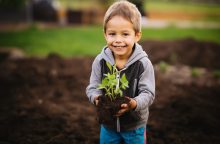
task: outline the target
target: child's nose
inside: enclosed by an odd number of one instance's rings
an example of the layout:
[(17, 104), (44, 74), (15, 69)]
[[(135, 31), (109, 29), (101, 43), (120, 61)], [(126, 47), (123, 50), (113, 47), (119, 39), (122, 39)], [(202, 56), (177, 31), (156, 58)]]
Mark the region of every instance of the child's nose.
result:
[(115, 41), (116, 42), (122, 42), (122, 37), (120, 36), (116, 36)]

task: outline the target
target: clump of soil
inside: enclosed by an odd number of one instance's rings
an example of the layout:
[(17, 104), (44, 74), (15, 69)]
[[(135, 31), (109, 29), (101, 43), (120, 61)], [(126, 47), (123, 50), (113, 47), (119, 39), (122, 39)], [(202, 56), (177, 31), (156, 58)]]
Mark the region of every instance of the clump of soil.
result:
[(129, 104), (129, 99), (125, 97), (116, 97), (116, 99), (112, 100), (108, 97), (106, 96), (100, 96), (99, 98), (99, 102), (97, 108), (98, 117), (100, 125), (101, 124), (106, 124), (111, 125), (115, 123), (116, 121), (117, 116), (116, 118), (117, 111), (118, 112), (121, 108), (121, 104)]
[[(97, 119), (95, 106), (90, 103), (85, 93), (85, 89), (88, 84), (93, 58), (81, 58), (63, 59), (55, 55), (51, 55), (47, 58), (1, 59), (0, 64), (0, 143), (17, 144), (67, 144), (71, 143), (84, 144), (95, 144), (99, 142), (99, 125)], [(146, 41), (142, 43), (149, 56), (154, 63), (156, 79), (156, 96), (155, 101), (150, 108), (150, 114), (147, 133), (149, 142), (156, 144), (166, 144), (170, 143), (175, 144), (187, 143), (198, 144), (211, 144), (220, 142), (219, 133), (220, 126), (218, 114), (220, 110), (219, 100), (220, 102), (220, 79), (213, 76), (213, 69), (219, 68), (219, 61), (216, 55), (220, 55), (219, 50), (219, 45), (211, 43), (201, 42), (189, 39), (165, 42), (155, 41)], [(160, 66), (156, 64), (162, 60), (171, 64), (178, 63), (178, 65), (170, 65), (166, 71), (161, 71)], [(192, 75), (192, 69), (190, 66), (199, 66), (201, 73), (195, 76)], [(177, 55), (174, 63), (171, 60), (172, 50)]]

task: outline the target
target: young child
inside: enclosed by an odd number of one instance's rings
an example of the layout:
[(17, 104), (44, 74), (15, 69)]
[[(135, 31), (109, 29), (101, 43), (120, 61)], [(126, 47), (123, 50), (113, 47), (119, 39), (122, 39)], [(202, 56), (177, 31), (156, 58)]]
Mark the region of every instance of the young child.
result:
[[(104, 74), (108, 73), (108, 68), (105, 62), (109, 62), (113, 66), (115, 63), (119, 72), (121, 77), (124, 72), (129, 82), (129, 88), (123, 91), (123, 95), (129, 97), (131, 103), (127, 104), (122, 104), (120, 109), (117, 114), (119, 118), (119, 123), (118, 121), (111, 124), (101, 124), (100, 137), (100, 144), (119, 144), (122, 142), (126, 144), (142, 144), (146, 143), (146, 139), (145, 134), (146, 130), (146, 126), (149, 114), (148, 108), (153, 102), (155, 95), (155, 83), (154, 70), (152, 64), (148, 58), (147, 54), (143, 50), (141, 46), (137, 43), (141, 37), (141, 15), (135, 5), (127, 1), (117, 1), (110, 6), (105, 15), (104, 20), (104, 36), (106, 40), (107, 44), (103, 49), (101, 53), (96, 57), (92, 65), (92, 70), (89, 84), (86, 90), (87, 95), (89, 99), (93, 104), (97, 105), (99, 96), (103, 95), (102, 90), (96, 88), (101, 82)], [(120, 131), (117, 131), (116, 127), (120, 126)]]

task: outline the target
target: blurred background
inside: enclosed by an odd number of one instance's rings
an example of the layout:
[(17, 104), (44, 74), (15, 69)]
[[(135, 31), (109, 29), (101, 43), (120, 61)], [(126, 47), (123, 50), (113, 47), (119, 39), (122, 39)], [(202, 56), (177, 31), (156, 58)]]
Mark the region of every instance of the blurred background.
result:
[[(0, 0), (0, 144), (7, 144), (93, 144), (97, 144), (99, 140), (99, 126), (96, 116), (96, 109), (88, 100), (85, 93), (85, 89), (88, 84), (93, 60), (106, 43), (103, 36), (102, 22), (105, 11), (115, 0)], [(220, 143), (219, 131), (220, 127), (219, 111), (220, 91), (220, 0), (129, 0), (137, 6), (142, 15), (142, 38), (139, 42), (147, 53), (154, 66), (156, 81), (156, 98), (150, 109), (150, 114), (147, 131), (148, 144), (215, 144)]]
[[(99, 52), (101, 47), (105, 44), (102, 34), (102, 22), (104, 14), (107, 8), (114, 0), (0, 0), (0, 46), (5, 48), (14, 47), (21, 49), (28, 55), (46, 56), (49, 53), (54, 52), (66, 57), (77, 55), (95, 55)], [(156, 39), (160, 40), (175, 39), (187, 37), (191, 37), (200, 40), (205, 40), (219, 43), (220, 13), (220, 0), (131, 0), (131, 2), (135, 2), (143, 16), (143, 36), (142, 40), (147, 39)]]

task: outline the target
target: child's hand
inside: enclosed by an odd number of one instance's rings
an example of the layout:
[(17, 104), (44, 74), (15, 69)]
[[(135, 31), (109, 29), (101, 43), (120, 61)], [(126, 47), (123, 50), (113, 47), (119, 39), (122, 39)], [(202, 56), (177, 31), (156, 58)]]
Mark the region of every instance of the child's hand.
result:
[(97, 106), (99, 102), (99, 96), (95, 96), (94, 100), (94, 104)]
[(120, 116), (124, 114), (126, 112), (130, 110), (129, 105), (127, 104), (123, 104), (122, 103), (121, 108), (117, 113), (116, 116)]
[(134, 99), (130, 98), (127, 99), (131, 99), (130, 100), (129, 104), (123, 104), (122, 103), (121, 108), (116, 115), (116, 116), (120, 116), (124, 114), (124, 113), (128, 111), (136, 108), (137, 104), (137, 103)]

